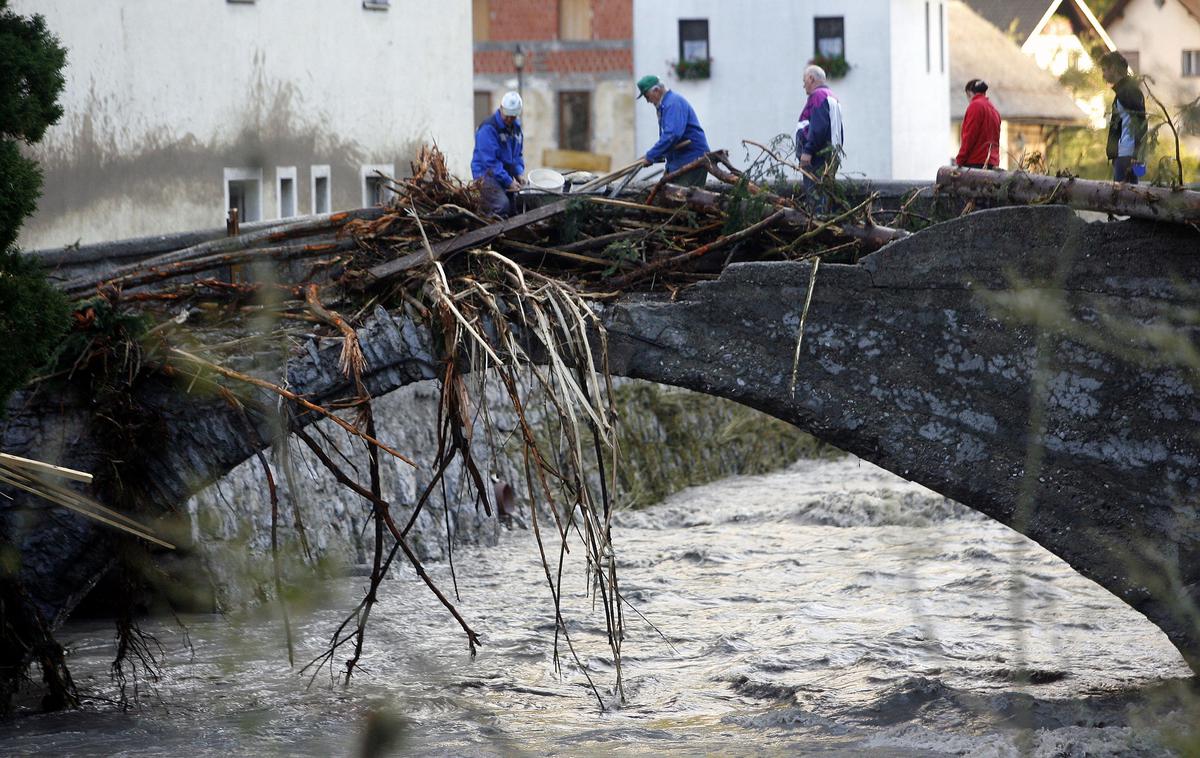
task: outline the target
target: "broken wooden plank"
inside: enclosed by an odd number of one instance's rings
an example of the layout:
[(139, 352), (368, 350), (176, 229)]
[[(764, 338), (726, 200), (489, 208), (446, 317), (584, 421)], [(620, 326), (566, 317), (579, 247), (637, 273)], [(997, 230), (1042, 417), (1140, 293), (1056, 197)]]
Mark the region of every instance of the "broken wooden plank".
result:
[[(565, 199), (437, 243), (431, 246), (433, 259), (438, 260), (457, 252), (483, 245), (507, 233), (556, 216), (565, 211), (569, 201)], [(430, 259), (430, 252), (423, 248), (378, 265), (367, 270), (366, 274), (369, 279), (378, 280), (386, 279)]]
[(4, 453), (0, 453), (0, 461), (27, 471), (48, 475), (85, 483), (91, 483), (93, 478), (90, 473)]
[(940, 193), (1004, 204), (1060, 204), (1079, 209), (1143, 219), (1188, 224), (1200, 223), (1200, 192), (1162, 187), (1039, 175), (1019, 172), (943, 167), (937, 173), (936, 190)]
[(547, 148), (542, 151), (542, 165), (550, 168), (580, 170), (594, 172), (606, 172), (610, 170), (612, 160), (611, 155), (583, 151)]

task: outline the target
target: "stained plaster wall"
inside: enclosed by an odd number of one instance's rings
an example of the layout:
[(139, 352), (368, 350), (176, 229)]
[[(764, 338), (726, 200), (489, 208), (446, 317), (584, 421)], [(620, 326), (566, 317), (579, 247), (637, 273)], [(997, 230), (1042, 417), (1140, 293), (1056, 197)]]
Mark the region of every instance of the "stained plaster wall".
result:
[(368, 10), (357, 0), (258, 0), (254, 2), (167, 0), (124, 0), (120, 3), (80, 3), (75, 0), (14, 0), (9, 5), (19, 14), (40, 13), (68, 50), (63, 119), (30, 154), (43, 164), (46, 186), (37, 214), (25, 224), (19, 243), (31, 249), (214, 226), (224, 221), (224, 167), (263, 169), (262, 218), (277, 217), (276, 167), (296, 167), (297, 212), (311, 212), (311, 165), (330, 164), (333, 209), (362, 205), (360, 169), (363, 164), (393, 164), (403, 174), (417, 146), (436, 141), (456, 173), (467, 174), (471, 145), (471, 20), (467, 0), (447, 0), (432, 6), (394, 2), (389, 10)]

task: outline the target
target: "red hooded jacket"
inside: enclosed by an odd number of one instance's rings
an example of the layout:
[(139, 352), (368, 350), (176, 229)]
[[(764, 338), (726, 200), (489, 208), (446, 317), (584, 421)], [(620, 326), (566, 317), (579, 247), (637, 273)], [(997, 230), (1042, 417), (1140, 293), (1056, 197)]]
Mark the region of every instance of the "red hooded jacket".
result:
[(962, 125), (960, 150), (956, 159), (956, 165), (982, 165), (994, 167), (999, 165), (1001, 120), (1000, 114), (984, 93), (978, 93), (972, 98), (966, 110)]

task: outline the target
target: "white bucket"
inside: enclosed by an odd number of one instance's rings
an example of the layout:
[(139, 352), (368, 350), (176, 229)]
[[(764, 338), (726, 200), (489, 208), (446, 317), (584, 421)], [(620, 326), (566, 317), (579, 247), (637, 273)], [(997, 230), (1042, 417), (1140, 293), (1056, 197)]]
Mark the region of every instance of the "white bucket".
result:
[(552, 192), (561, 192), (565, 184), (565, 179), (563, 175), (557, 171), (546, 168), (538, 168), (529, 172), (528, 177), (529, 186), (540, 190)]

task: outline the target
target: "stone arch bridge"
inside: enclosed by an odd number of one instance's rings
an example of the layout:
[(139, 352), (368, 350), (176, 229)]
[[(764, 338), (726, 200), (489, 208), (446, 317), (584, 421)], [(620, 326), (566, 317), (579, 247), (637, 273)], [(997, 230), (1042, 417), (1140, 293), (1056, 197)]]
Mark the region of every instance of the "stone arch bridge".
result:
[[(810, 263), (749, 263), (730, 266), (718, 280), (697, 285), (675, 299), (632, 294), (604, 307), (613, 373), (682, 387), (743, 403), (801, 427), (819, 438), (976, 509), (1033, 539), (1146, 616), (1166, 633), (1195, 672), (1200, 672), (1200, 531), (1196, 519), (1200, 484), (1200, 404), (1197, 399), (1200, 358), (1197, 235), (1191, 228), (1133, 222), (1087, 224), (1063, 206), (989, 210), (930, 228), (850, 265), (821, 265), (806, 323), (794, 390), (790, 388), (797, 333), (812, 269)], [(140, 387), (140, 402), (160, 412), (170, 443), (143, 461), (145, 497), (164, 506), (179, 503), (253, 454), (241, 419), (219, 399), (188, 396), (165, 384)], [(29, 597), (53, 624), (62, 620), (113, 560), (105, 531), (62, 509), (0, 502), (0, 525), (17, 539)], [(97, 457), (86, 420), (95, 409), (80, 397), (15, 397), (0, 442), (10, 452), (87, 468)], [(375, 396), (437, 374), (430, 333), (411, 321), (379, 310), (360, 332), (367, 363), (365, 380)], [(290, 386), (320, 403), (349, 394), (332, 346), (295, 355), (287, 367)]]

